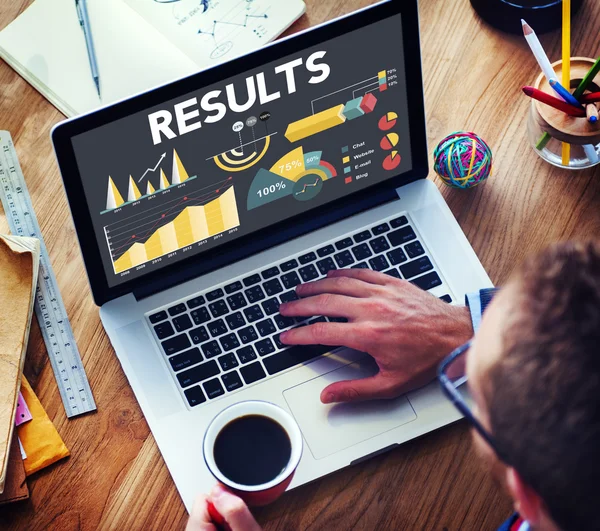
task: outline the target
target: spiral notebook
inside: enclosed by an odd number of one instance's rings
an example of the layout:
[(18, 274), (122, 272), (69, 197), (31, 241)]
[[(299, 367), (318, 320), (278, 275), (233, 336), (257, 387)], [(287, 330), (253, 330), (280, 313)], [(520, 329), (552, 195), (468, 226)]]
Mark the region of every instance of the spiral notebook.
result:
[(90, 71), (84, 36), (78, 19), (74, 0), (36, 0), (19, 17), (0, 32), (0, 56), (62, 112), (69, 117), (84, 113), (215, 65), (251, 51), (276, 38), (305, 12), (306, 6), (302, 0), (88, 0), (88, 8), (100, 74), (102, 99), (98, 96)]

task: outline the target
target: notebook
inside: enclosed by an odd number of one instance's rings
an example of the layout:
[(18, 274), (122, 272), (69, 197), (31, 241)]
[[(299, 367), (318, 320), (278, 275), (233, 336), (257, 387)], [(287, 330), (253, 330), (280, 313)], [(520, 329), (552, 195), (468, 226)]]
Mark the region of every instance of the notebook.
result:
[(29, 498), (29, 490), (27, 484), (22, 454), (20, 450), (19, 439), (15, 430), (12, 440), (8, 457), (8, 461), (6, 479), (4, 490), (0, 496), (0, 506), (6, 504), (23, 500)]
[(7, 236), (0, 236), (0, 319), (0, 390), (0, 495), (3, 491), (7, 470), (10, 445), (14, 431), (17, 400), (21, 384), (21, 378), (28, 341), (33, 309), (34, 298), (39, 266), (40, 246), (38, 239)]
[(306, 8), (302, 0), (87, 0), (100, 77), (102, 99), (98, 96), (90, 70), (83, 31), (80, 26), (74, 0), (36, 0), (19, 17), (0, 32), (0, 56), (64, 114), (69, 117), (87, 112), (181, 77), (189, 75), (251, 51), (276, 38), (304, 13)]

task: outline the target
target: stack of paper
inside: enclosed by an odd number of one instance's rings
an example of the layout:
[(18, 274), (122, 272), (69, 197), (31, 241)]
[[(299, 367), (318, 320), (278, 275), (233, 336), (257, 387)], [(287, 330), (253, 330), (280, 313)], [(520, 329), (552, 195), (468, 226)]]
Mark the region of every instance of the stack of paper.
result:
[(6, 236), (0, 236), (0, 407), (0, 494), (4, 489), (9, 458), (9, 452), (15, 424), (15, 416), (19, 391), (21, 387), (21, 377), (32, 317), (34, 298), (39, 266), (40, 246), (38, 239)]

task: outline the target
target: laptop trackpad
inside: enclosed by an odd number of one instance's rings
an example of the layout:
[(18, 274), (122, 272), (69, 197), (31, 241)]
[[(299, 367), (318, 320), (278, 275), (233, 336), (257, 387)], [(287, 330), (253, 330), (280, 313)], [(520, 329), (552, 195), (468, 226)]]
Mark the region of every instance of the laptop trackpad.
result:
[(284, 391), (283, 395), (301, 429), (309, 448), (315, 459), (321, 459), (417, 419), (416, 415), (409, 401), (404, 396), (391, 400), (379, 400), (350, 404), (323, 405), (320, 400), (320, 393), (329, 384), (337, 381), (364, 378), (376, 374), (377, 368), (373, 360), (367, 357), (358, 362), (347, 365)]

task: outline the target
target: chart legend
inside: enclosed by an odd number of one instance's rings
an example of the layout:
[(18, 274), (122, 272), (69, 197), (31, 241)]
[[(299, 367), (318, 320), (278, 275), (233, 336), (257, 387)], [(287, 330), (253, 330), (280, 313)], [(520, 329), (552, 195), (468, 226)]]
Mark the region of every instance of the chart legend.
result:
[(382, 92), (386, 90), (387, 90), (388, 86), (387, 73), (386, 71), (382, 71), (378, 73), (379, 90)]

